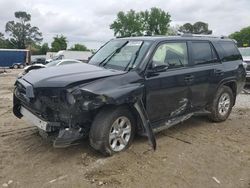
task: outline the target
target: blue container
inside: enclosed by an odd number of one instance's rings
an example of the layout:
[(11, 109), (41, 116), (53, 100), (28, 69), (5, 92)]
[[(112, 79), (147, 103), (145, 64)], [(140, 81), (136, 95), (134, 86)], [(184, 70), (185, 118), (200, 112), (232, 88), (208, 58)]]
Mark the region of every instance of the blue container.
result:
[(6, 49), (0, 49), (0, 67), (8, 67), (13, 68), (13, 67), (17, 68), (23, 66), (25, 66), (28, 62), (29, 57), (29, 52), (28, 50), (24, 50)]

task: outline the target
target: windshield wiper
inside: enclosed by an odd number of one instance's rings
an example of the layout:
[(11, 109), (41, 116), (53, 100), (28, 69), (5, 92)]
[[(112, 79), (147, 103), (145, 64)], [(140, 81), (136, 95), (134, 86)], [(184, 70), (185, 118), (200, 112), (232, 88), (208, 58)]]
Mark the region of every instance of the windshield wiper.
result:
[(119, 53), (121, 49), (125, 46), (126, 46), (129, 41), (126, 41), (123, 45), (118, 48), (109, 55), (102, 61), (99, 63), (99, 66), (103, 65), (102, 66), (104, 67), (108, 62), (115, 54)]
[[(131, 67), (132, 68), (133, 68), (133, 67), (135, 63), (139, 53), (144, 42), (145, 41), (143, 41), (138, 49), (134, 55), (132, 59), (131, 57), (131, 59), (128, 63), (124, 69), (125, 72), (129, 67), (129, 71)], [(130, 65), (131, 63), (131, 66)]]

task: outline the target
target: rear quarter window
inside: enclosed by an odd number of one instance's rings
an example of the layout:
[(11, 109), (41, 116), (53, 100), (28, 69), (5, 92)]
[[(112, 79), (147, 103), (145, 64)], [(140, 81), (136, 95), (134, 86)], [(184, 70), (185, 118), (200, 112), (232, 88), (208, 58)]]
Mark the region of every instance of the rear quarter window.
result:
[(210, 44), (209, 42), (205, 41), (201, 41), (197, 42), (192, 42), (192, 49), (193, 63), (196, 65), (200, 64), (204, 64), (213, 63), (218, 61), (217, 56), (213, 48)]
[(221, 46), (224, 52), (222, 61), (230, 61), (241, 60), (242, 58), (240, 53), (234, 42), (226, 41), (222, 41), (218, 43), (221, 45)]

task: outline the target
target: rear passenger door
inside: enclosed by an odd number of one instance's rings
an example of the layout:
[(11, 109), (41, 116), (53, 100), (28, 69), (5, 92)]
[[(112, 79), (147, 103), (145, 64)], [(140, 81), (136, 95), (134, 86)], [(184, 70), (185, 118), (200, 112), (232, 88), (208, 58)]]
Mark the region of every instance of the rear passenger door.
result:
[(217, 83), (221, 78), (223, 74), (223, 70), (222, 65), (214, 48), (210, 41), (189, 41), (189, 46), (191, 53), (191, 66), (192, 71), (191, 78), (189, 82), (189, 86), (191, 90), (191, 100), (192, 106), (194, 110), (198, 110), (204, 108), (208, 102), (209, 96), (213, 94), (216, 89)]

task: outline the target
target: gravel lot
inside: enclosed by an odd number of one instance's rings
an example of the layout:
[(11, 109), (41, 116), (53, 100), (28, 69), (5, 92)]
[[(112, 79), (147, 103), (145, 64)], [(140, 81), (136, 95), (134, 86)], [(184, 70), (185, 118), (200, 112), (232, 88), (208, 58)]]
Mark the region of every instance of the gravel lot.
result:
[(12, 112), (12, 95), (13, 85), (17, 74), (21, 71), (15, 70), (8, 70), (8, 74), (0, 74), (0, 187), (74, 187), (182, 187), (205, 187), (250, 188), (250, 99), (250, 95), (242, 94), (238, 96), (236, 105), (227, 121), (222, 123), (212, 123), (208, 121), (206, 117), (194, 117), (183, 123), (157, 134), (157, 142), (158, 146), (156, 152), (152, 151), (147, 142), (147, 138), (141, 137), (136, 137), (132, 147), (125, 152), (119, 154), (109, 158), (105, 158), (93, 151), (88, 144), (88, 140), (84, 140), (78, 145), (70, 147), (66, 149), (54, 149), (48, 141), (42, 139), (37, 133), (37, 129), (23, 120), (15, 118)]

